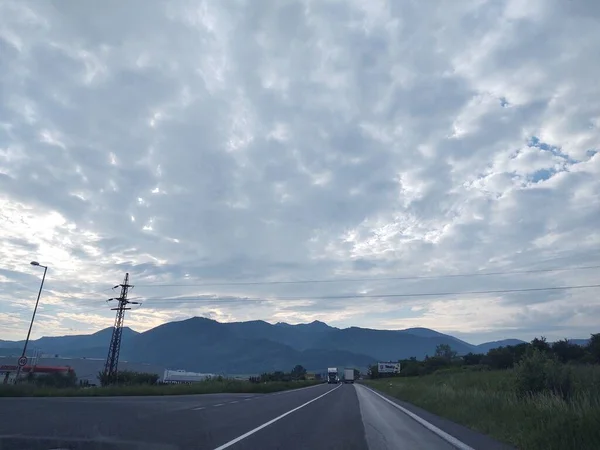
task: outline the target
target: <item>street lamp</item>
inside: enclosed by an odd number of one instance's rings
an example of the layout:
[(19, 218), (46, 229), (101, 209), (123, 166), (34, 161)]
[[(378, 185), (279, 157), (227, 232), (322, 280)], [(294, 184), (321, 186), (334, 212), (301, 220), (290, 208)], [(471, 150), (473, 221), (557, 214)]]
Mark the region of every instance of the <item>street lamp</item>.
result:
[[(40, 298), (48, 266), (41, 265), (38, 261), (32, 261), (30, 264), (34, 266), (43, 267), (44, 271), (38, 294), (33, 313), (28, 332), (24, 345), (22, 355), (20, 360), (26, 357), (26, 353), (34, 321)], [(19, 363), (16, 374), (15, 380), (15, 384), (17, 383), (21, 370), (22, 365)]]

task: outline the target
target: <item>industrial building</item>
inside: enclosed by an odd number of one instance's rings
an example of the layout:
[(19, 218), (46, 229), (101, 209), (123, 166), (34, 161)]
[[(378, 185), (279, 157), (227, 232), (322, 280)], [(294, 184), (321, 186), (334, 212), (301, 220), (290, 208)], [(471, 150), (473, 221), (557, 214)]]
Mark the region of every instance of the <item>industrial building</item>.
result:
[[(26, 374), (30, 373), (37, 374), (44, 374), (59, 373), (63, 374), (74, 373), (74, 370), (68, 366), (57, 366), (35, 365), (26, 365), (21, 368), (21, 374)], [(6, 365), (0, 365), (0, 374), (2, 374), (2, 382), (6, 384), (12, 381), (17, 372), (18, 366), (16, 365)]]

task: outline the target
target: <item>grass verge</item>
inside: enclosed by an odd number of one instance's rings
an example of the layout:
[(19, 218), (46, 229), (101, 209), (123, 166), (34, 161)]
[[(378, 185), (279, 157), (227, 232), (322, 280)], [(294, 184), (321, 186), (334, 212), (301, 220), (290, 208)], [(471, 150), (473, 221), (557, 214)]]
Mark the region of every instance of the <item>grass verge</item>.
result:
[(540, 394), (524, 397), (518, 395), (515, 389), (515, 373), (511, 370), (436, 374), (420, 377), (391, 378), (367, 381), (367, 385), (473, 429), (489, 435), (501, 441), (511, 444), (522, 450), (600, 450), (600, 367), (574, 367), (574, 393), (568, 401), (550, 394)]
[(313, 381), (303, 381), (252, 383), (245, 381), (225, 379), (221, 381), (215, 380), (209, 380), (187, 385), (142, 385), (78, 388), (51, 388), (22, 385), (0, 385), (0, 397), (83, 397), (106, 396), (152, 396), (175, 395), (187, 395), (217, 393), (269, 393), (311, 386), (320, 383)]

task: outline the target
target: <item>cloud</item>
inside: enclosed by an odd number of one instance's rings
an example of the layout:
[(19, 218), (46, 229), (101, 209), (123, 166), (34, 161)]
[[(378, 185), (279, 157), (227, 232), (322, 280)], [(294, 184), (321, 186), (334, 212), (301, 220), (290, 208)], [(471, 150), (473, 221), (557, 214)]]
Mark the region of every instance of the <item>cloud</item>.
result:
[(105, 298), (119, 294), (111, 289), (129, 272), (142, 307), (127, 314), (126, 323), (139, 330), (195, 314), (226, 320), (325, 320), (337, 326), (399, 327), (420, 325), (464, 334), (474, 339), (557, 333), (581, 338), (594, 331), (599, 312), (588, 307), (595, 290), (393, 298), (330, 298), (339, 295), (456, 292), (594, 284), (595, 270), (518, 274), (503, 276), (283, 284), (228, 284), (237, 282), (377, 278), (598, 265), (600, 206), (600, 108), (598, 104), (600, 68), (594, 56), (600, 10), (593, 2), (521, 1), (452, 3), (328, 1), (109, 2), (101, 8), (77, 1), (41, 2), (8, 0), (0, 6), (0, 120), (0, 234), (1, 238), (0, 319), (4, 339), (20, 339), (26, 329), (42, 272), (26, 264), (34, 259), (50, 266), (34, 335), (93, 331), (113, 322)]

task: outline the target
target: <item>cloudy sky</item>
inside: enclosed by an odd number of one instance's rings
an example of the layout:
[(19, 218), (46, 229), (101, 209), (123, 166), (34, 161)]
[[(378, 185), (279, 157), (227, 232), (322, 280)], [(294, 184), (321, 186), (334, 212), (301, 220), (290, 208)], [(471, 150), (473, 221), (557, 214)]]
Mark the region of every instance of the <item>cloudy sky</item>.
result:
[(114, 315), (106, 301), (127, 271), (135, 287), (129, 296), (144, 303), (128, 314), (126, 324), (141, 332), (166, 321), (200, 315), (224, 321), (261, 319), (294, 323), (321, 320), (333, 325), (397, 329), (423, 325), (476, 342), (507, 337), (586, 337), (600, 330), (599, 288), (469, 294), (465, 293), (600, 284), (600, 2), (589, 0), (458, 1), (308, 0), (41, 1), (1, 0), (0, 7), (0, 339), (24, 339), (43, 270), (29, 265), (31, 259), (50, 266), (32, 336), (88, 333), (113, 324)]

